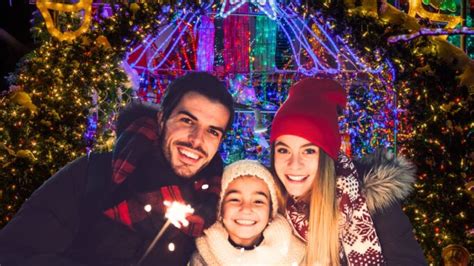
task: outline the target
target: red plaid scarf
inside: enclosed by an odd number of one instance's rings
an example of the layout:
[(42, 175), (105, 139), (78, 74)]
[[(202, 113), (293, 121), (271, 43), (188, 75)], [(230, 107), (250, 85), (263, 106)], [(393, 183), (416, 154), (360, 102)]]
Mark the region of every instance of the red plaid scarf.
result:
[[(361, 193), (360, 186), (357, 177), (357, 172), (353, 163), (347, 156), (340, 154), (336, 163), (337, 183), (336, 195), (339, 206), (340, 213), (339, 220), (339, 238), (341, 245), (341, 259), (347, 261), (348, 265), (384, 265), (384, 260), (380, 245), (373, 222), (368, 210), (365, 199)], [(309, 205), (303, 202), (299, 202), (289, 199), (287, 206), (287, 214), (290, 221), (298, 236), (307, 241), (309, 213)]]
[[(113, 186), (115, 190), (129, 177), (134, 173), (139, 162), (148, 156), (155, 149), (159, 149), (158, 140), (158, 125), (155, 119), (144, 117), (134, 121), (120, 136), (117, 142), (114, 150), (112, 162), (113, 172), (112, 176)], [(177, 201), (188, 205), (183, 198), (182, 193), (182, 187), (178, 184), (164, 185), (150, 192), (135, 193), (131, 196), (122, 200), (117, 204), (110, 208), (104, 211), (105, 215), (110, 218), (126, 225), (134, 231), (137, 224), (149, 218), (153, 221), (153, 217), (157, 217), (155, 227), (160, 227), (165, 220), (164, 215), (167, 209), (164, 205), (164, 201)], [(207, 183), (206, 193), (212, 193), (218, 196), (220, 191), (220, 176), (215, 176), (210, 178), (193, 179), (193, 185), (190, 189), (196, 191), (202, 192), (202, 186)], [(196, 213), (187, 217), (188, 221), (190, 222), (189, 226), (180, 228), (185, 233), (194, 237), (201, 235), (205, 224), (205, 219)], [(159, 171), (156, 178), (181, 179), (173, 174), (164, 177), (161, 171)], [(163, 183), (169, 183), (172, 181), (168, 180)], [(138, 178), (141, 176), (132, 176)]]

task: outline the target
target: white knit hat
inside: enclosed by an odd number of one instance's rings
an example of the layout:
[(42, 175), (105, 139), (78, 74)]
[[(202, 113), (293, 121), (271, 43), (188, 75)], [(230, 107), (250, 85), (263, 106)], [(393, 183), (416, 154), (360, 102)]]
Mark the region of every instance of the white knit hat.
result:
[(218, 207), (218, 217), (221, 217), (221, 208), (223, 199), (228, 186), (233, 180), (239, 177), (246, 176), (254, 176), (259, 178), (263, 180), (267, 185), (270, 192), (272, 207), (272, 218), (274, 218), (278, 211), (278, 201), (276, 187), (274, 180), (272, 175), (267, 168), (257, 161), (251, 160), (239, 160), (225, 167), (221, 183), (221, 188), (220, 199)]

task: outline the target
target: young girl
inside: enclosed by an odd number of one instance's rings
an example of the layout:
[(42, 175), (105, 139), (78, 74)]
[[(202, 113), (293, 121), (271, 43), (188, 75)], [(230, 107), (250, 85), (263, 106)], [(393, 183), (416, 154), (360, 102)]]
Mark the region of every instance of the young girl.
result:
[(240, 160), (226, 167), (223, 174), (221, 195), (218, 213), (218, 221), (208, 229), (204, 231), (204, 235), (196, 240), (197, 250), (190, 261), (190, 265), (298, 265), (302, 263), (305, 252), (305, 245), (292, 234), (292, 229), (284, 217), (278, 214), (279, 205), (278, 203), (280, 194), (271, 174), (265, 167), (256, 161), (246, 160)]
[[(421, 265), (425, 264), (422, 252), (414, 239), (408, 219), (402, 218), (401, 208), (395, 221), (386, 220), (379, 226), (385, 235), (397, 232), (385, 239), (386, 246), (382, 246), (366, 201), (359, 184), (357, 171), (351, 160), (339, 152), (341, 142), (337, 120), (337, 106), (344, 107), (346, 98), (343, 88), (334, 80), (308, 78), (297, 83), (290, 88), (288, 97), (273, 119), (270, 141), (272, 145), (272, 165), (280, 183), (287, 195), (286, 208), (287, 217), (292, 225), (296, 234), (307, 243), (306, 261), (308, 265), (381, 265), (387, 262), (382, 252), (386, 248), (390, 250), (399, 249), (404, 251), (404, 244), (412, 248), (411, 260), (407, 260), (403, 257), (406, 253), (401, 252), (392, 257), (400, 257), (397, 265)], [(370, 206), (390, 206), (396, 200), (388, 183), (370, 202)], [(411, 186), (400, 182), (398, 187)], [(379, 184), (386, 181), (378, 179)], [(397, 253), (389, 251), (390, 255)], [(370, 210), (373, 214), (377, 210)]]

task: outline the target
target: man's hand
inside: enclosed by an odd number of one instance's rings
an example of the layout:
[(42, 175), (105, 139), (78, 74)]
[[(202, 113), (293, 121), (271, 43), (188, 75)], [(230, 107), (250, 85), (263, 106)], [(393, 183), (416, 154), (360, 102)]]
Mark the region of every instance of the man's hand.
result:
[(165, 200), (164, 204), (167, 208), (167, 210), (165, 216), (172, 224), (178, 228), (185, 227), (189, 226), (189, 221), (185, 218), (194, 213), (194, 209), (189, 205), (185, 205), (179, 202), (175, 201), (171, 202)]

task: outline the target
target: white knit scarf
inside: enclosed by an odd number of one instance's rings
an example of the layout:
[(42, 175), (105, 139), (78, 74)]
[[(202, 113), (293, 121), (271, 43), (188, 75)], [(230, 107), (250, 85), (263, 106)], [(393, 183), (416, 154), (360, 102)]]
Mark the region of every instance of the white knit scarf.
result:
[(238, 249), (231, 245), (228, 239), (228, 234), (223, 226), (221, 222), (217, 222), (205, 231), (203, 236), (196, 239), (196, 245), (199, 253), (205, 261), (207, 265), (300, 265), (303, 261), (305, 253), (305, 244), (293, 235), (291, 227), (285, 218), (278, 214), (267, 227), (264, 231), (264, 238), (261, 244), (254, 249), (250, 250)]

